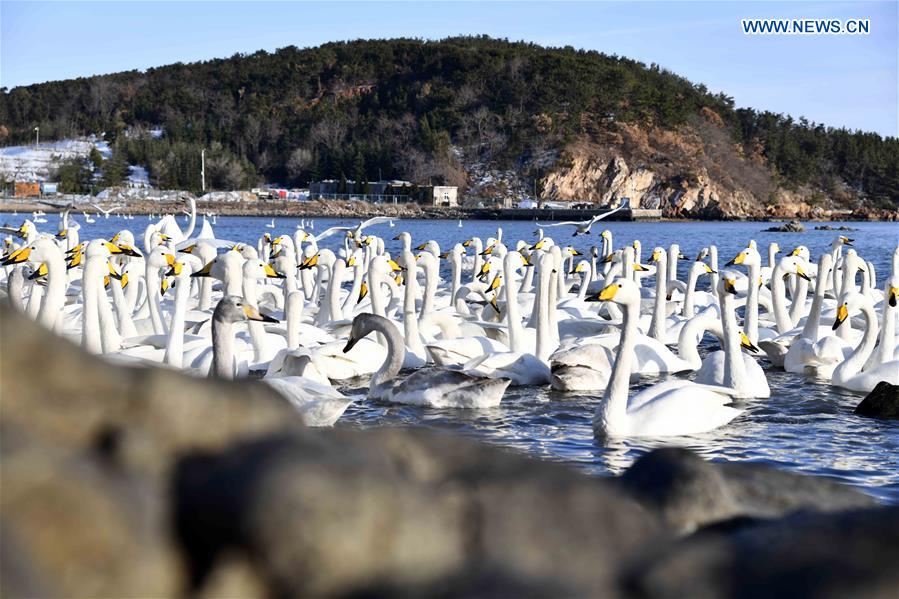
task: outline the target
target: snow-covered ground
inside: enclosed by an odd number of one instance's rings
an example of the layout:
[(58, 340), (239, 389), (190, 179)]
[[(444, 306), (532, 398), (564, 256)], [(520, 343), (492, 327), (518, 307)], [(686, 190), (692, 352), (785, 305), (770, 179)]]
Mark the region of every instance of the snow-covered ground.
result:
[(28, 181), (44, 181), (49, 179), (59, 164), (65, 161), (73, 159), (83, 159), (87, 157), (93, 147), (97, 148), (105, 159), (110, 157), (112, 153), (107, 142), (93, 138), (45, 142), (38, 145), (0, 147), (0, 178), (7, 180)]
[(129, 166), (129, 174), (127, 178), (127, 185), (131, 187), (150, 187), (150, 182), (147, 169), (141, 166)]

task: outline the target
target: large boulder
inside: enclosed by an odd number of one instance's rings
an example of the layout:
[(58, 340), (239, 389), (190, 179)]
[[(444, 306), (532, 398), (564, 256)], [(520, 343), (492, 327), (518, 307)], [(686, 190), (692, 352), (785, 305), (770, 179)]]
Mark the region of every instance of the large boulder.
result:
[(688, 450), (679, 448), (664, 448), (655, 450), (641, 457), (620, 479), (620, 483), (627, 492), (644, 506), (657, 513), (675, 532), (688, 533), (707, 525), (737, 517), (779, 517), (798, 510), (835, 511), (876, 505), (873, 499), (854, 489), (822, 477), (806, 476), (751, 463), (711, 463)]
[(862, 401), (855, 409), (854, 413), (859, 415), (878, 418), (891, 419), (899, 419), (899, 386), (891, 384), (885, 381), (881, 381), (875, 387)]
[(661, 546), (647, 557), (634, 563), (622, 579), (622, 595), (646, 598), (715, 597), (853, 597), (896, 598), (899, 579), (899, 508), (891, 507), (832, 513), (804, 512), (780, 519), (746, 522), (735, 528), (723, 526), (703, 531), (667, 546)]

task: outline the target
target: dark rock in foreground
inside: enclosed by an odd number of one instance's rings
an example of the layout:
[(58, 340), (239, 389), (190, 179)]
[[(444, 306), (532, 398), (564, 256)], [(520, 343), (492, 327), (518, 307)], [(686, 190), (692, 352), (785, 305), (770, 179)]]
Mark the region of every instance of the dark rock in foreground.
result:
[(0, 306), (0, 461), (0, 596), (189, 596), (214, 597), (311, 596), (666, 596), (787, 594), (808, 578), (808, 594), (878, 596), (896, 588), (899, 517), (896, 509), (837, 510), (870, 506), (871, 499), (827, 480), (782, 472), (760, 465), (706, 463), (686, 450), (657, 450), (637, 462), (620, 480), (590, 477), (468, 440), (418, 431), (391, 429), (365, 431), (305, 429), (289, 405), (260, 383), (197, 380), (168, 370), (125, 368), (104, 363)]
[(804, 232), (805, 228), (801, 223), (797, 221), (791, 221), (782, 225), (768, 228), (763, 231), (766, 232), (793, 232), (791, 233)]
[(899, 419), (899, 386), (891, 384), (885, 381), (881, 381), (876, 386), (862, 401), (855, 409), (854, 413), (859, 415), (878, 418), (891, 419)]
[(658, 597), (878, 597), (895, 598), (899, 589), (899, 508), (892, 507), (842, 512), (833, 514), (805, 512), (780, 519), (746, 523), (734, 532), (716, 530), (702, 531), (658, 550), (654, 555), (635, 563), (623, 579), (624, 594), (643, 598)]
[(835, 511), (876, 505), (873, 499), (854, 489), (822, 477), (812, 477), (774, 469), (763, 465), (747, 463), (713, 463), (705, 461), (689, 450), (677, 448), (656, 449), (642, 457), (620, 478), (620, 483), (631, 496), (652, 511), (659, 513), (665, 523), (678, 532), (686, 533), (711, 524), (742, 516), (771, 518), (782, 516), (797, 510)]

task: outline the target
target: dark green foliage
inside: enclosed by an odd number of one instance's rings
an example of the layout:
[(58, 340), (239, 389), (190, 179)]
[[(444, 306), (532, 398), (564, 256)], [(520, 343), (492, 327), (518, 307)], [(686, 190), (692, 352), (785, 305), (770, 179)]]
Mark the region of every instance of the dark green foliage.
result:
[(91, 191), (91, 187), (92, 171), (87, 162), (77, 159), (72, 159), (61, 163), (57, 168), (56, 177), (58, 184), (58, 190), (62, 193), (86, 193)]
[(675, 129), (688, 126), (703, 107), (715, 111), (748, 155), (761, 143), (761, 153), (784, 187), (811, 185), (827, 190), (839, 184), (874, 199), (897, 201), (899, 141), (895, 138), (831, 128), (775, 114), (734, 108), (733, 100), (655, 66), (601, 53), (476, 37), (462, 37), (433, 42), (410, 39), (332, 43), (306, 50), (292, 47), (216, 60), (35, 85), (0, 91), (0, 120), (10, 128), (9, 144), (27, 142), (35, 124), (49, 140), (106, 130), (109, 139), (122, 142), (122, 131), (162, 125), (165, 139), (125, 140), (128, 162), (148, 164), (153, 183), (196, 190), (199, 186), (199, 150), (219, 145), (208, 157), (207, 186), (214, 187), (253, 183), (260, 177), (290, 185), (348, 174), (363, 184), (372, 174), (436, 183), (460, 181), (455, 146), (467, 161), (488, 161), (500, 168), (513, 168), (521, 158), (549, 148), (559, 148), (579, 136), (600, 133), (617, 121)]

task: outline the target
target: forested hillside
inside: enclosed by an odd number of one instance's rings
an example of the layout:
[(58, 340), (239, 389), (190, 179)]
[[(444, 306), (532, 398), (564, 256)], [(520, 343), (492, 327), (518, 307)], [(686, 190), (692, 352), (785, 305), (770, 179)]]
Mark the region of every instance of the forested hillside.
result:
[[(550, 181), (571, 181), (558, 173), (597, 153), (599, 163), (622, 155), (630, 173), (651, 168), (653, 183), (642, 192), (675, 201), (682, 191), (707, 179), (719, 196), (741, 191), (750, 203), (769, 204), (782, 193), (810, 202), (833, 198), (845, 203), (862, 199), (881, 207), (895, 207), (899, 199), (899, 141), (874, 134), (835, 129), (782, 115), (735, 108), (732, 99), (657, 67), (616, 56), (479, 37), (462, 37), (433, 42), (408, 39), (332, 43), (309, 49), (288, 48), (216, 60), (21, 87), (0, 92), (0, 144), (28, 143), (35, 125), (48, 140), (104, 131), (119, 162), (148, 165), (151, 181), (163, 187), (196, 189), (199, 148), (207, 148), (207, 181), (219, 188), (245, 187), (264, 179), (296, 186), (317, 178), (375, 179), (381, 177), (471, 185), (473, 171), (510, 170), (538, 184), (538, 192), (562, 197), (563, 184), (548, 190)], [(609, 182), (596, 175), (597, 194), (586, 193), (575, 185), (571, 193), (598, 199)], [(161, 127), (162, 137), (140, 134)]]

